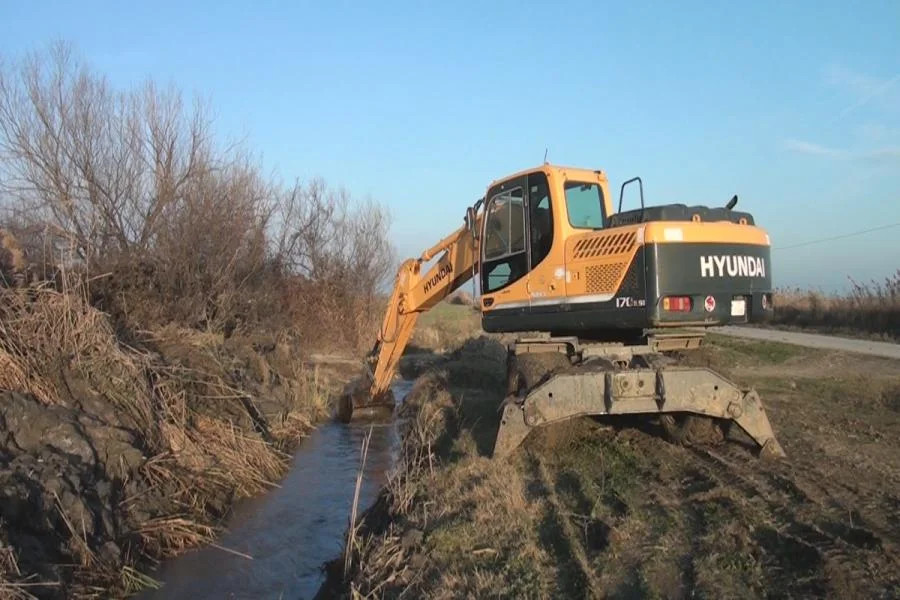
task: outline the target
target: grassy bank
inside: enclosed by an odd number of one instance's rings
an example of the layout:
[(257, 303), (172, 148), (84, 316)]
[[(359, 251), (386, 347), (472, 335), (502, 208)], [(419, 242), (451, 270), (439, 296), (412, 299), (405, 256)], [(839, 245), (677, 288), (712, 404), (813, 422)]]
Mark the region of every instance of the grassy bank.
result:
[(121, 597), (154, 583), (146, 576), (157, 560), (214, 540), (234, 500), (262, 493), (275, 484), (288, 469), (291, 450), (326, 412), (331, 387), (327, 377), (303, 364), (296, 344), (270, 336), (223, 336), (171, 326), (144, 335), (138, 345), (127, 345), (117, 338), (109, 318), (74, 295), (45, 290), (25, 293), (0, 289), (0, 478), (0, 535), (4, 556), (1, 591), (20, 597), (58, 598)]
[(888, 341), (900, 341), (900, 271), (882, 281), (865, 284), (855, 282), (850, 292), (846, 294), (825, 294), (819, 291), (796, 289), (782, 289), (777, 291), (775, 299), (775, 325), (821, 332), (866, 337)]
[(408, 420), (400, 466), (378, 501), (363, 517), (352, 551), (351, 571), (345, 580), (336, 566), (329, 590), (344, 597), (608, 597), (653, 598), (723, 597), (890, 597), (900, 593), (900, 530), (894, 517), (900, 496), (900, 451), (888, 441), (900, 434), (900, 366), (896, 362), (716, 337), (710, 347), (687, 361), (718, 369), (743, 384), (757, 386), (789, 459), (786, 463), (762, 463), (734, 442), (704, 450), (679, 447), (664, 440), (655, 424), (578, 419), (534, 433), (511, 460), (495, 462), (489, 458), (502, 390), (502, 348), (491, 341), (468, 345), (467, 351), (451, 355), (419, 378), (407, 401)]

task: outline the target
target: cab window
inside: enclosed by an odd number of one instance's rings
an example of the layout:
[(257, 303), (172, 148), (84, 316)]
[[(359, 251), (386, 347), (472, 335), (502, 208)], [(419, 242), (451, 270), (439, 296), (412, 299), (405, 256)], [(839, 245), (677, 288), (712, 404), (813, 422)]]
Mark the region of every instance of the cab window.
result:
[(523, 189), (518, 187), (493, 196), (486, 209), (487, 218), (485, 224), (483, 245), (484, 259), (484, 270), (482, 276), (482, 287), (484, 294), (496, 291), (522, 277), (527, 272), (527, 264), (525, 236), (525, 207)]
[(549, 253), (553, 243), (553, 218), (549, 192), (549, 187), (546, 175), (542, 172), (529, 174), (528, 179), (529, 192), (528, 196), (531, 250), (530, 270), (534, 268), (543, 261)]
[(588, 183), (568, 181), (564, 185), (566, 206), (569, 222), (572, 227), (587, 229), (601, 229), (604, 225), (603, 197), (601, 187), (596, 183)]

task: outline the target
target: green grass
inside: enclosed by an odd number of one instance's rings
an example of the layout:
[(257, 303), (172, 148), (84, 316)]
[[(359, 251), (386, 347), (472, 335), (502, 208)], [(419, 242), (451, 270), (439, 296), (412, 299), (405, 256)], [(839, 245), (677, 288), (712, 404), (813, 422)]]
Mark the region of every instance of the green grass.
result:
[(807, 358), (817, 354), (816, 350), (796, 345), (783, 343), (744, 339), (715, 334), (707, 334), (708, 343), (719, 350), (723, 351), (738, 364), (746, 361), (740, 359), (750, 359), (761, 364), (775, 365), (784, 363), (792, 359), (803, 357)]

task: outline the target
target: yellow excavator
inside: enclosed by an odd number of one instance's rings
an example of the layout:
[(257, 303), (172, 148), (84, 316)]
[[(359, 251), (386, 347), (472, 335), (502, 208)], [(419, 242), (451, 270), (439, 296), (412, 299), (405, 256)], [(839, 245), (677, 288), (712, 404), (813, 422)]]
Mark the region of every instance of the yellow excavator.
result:
[[(418, 318), (472, 278), (478, 276), (482, 329), (488, 333), (514, 333), (520, 336), (507, 347), (507, 395), (500, 407), (494, 457), (511, 455), (534, 428), (576, 417), (611, 415), (642, 415), (658, 418), (671, 441), (688, 445), (723, 437), (735, 424), (757, 444), (761, 457), (785, 457), (756, 391), (742, 388), (709, 368), (679, 366), (672, 354), (700, 348), (707, 327), (762, 322), (773, 315), (770, 238), (749, 213), (735, 210), (736, 195), (724, 207), (678, 204), (645, 207), (642, 181), (638, 176), (623, 183), (615, 212), (604, 171), (545, 164), (490, 182), (485, 195), (467, 209), (463, 225), (417, 258), (404, 261), (399, 269), (377, 341), (366, 359), (366, 374), (347, 388), (338, 406), (338, 417), (348, 421), (356, 411), (395, 404), (390, 385)], [(627, 185), (638, 184), (640, 208), (621, 211)], [(423, 266), (438, 258), (424, 274)]]

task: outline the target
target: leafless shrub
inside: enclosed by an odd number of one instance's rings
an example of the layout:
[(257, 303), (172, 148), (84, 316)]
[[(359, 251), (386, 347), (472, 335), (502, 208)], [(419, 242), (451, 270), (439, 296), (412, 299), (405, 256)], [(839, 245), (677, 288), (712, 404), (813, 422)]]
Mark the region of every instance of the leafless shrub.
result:
[(0, 205), (6, 211), (4, 218), (44, 277), (56, 275), (62, 263), (69, 272), (78, 269), (90, 281), (92, 302), (132, 328), (147, 328), (171, 321), (212, 331), (228, 331), (262, 322), (277, 327), (293, 326), (299, 334), (319, 333), (343, 344), (360, 345), (374, 335), (374, 310), (380, 285), (391, 272), (393, 253), (388, 238), (389, 214), (370, 199), (358, 203), (344, 189), (331, 190), (322, 179), (286, 187), (265, 176), (249, 152), (237, 144), (225, 147), (216, 144), (208, 108), (199, 102), (189, 107), (178, 90), (160, 87), (151, 81), (133, 89), (119, 90), (80, 62), (69, 46), (58, 44), (44, 54), (34, 53), (15, 65), (0, 65)]
[(185, 190), (192, 178), (216, 167), (211, 154), (209, 120), (199, 105), (191, 115), (184, 114), (180, 95), (174, 90), (161, 91), (151, 82), (133, 91), (119, 92), (112, 89), (105, 77), (96, 75), (78, 61), (70, 47), (58, 43), (44, 57), (35, 53), (27, 57), (17, 69), (4, 70), (0, 76), (0, 150), (7, 162), (5, 191), (22, 209), (46, 226), (53, 241), (74, 249), (77, 258), (90, 264), (107, 256), (152, 247), (166, 213), (183, 200)]
[(297, 278), (299, 295), (292, 311), (296, 327), (306, 335), (314, 331), (342, 335), (340, 342), (355, 345), (370, 343), (380, 315), (378, 293), (379, 287), (391, 273), (394, 254), (388, 238), (390, 219), (387, 211), (370, 200), (355, 202), (345, 189), (332, 190), (319, 178), (304, 185), (298, 183), (279, 199), (275, 222), (276, 255), (285, 271)]

